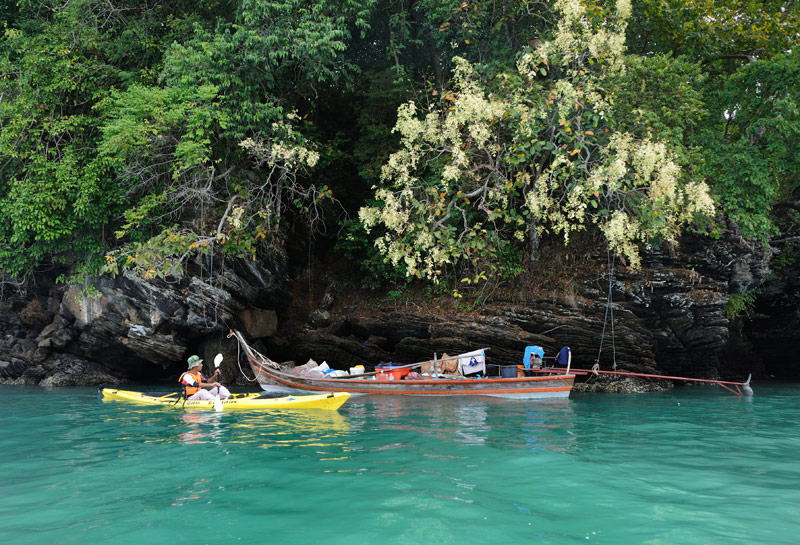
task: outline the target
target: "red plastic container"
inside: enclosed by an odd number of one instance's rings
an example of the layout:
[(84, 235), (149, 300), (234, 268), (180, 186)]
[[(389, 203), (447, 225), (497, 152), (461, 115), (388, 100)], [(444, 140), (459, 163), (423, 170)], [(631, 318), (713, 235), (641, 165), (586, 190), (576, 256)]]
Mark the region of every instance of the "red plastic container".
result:
[(400, 380), (410, 372), (411, 368), (407, 367), (398, 367), (388, 366), (386, 367), (376, 367), (375, 371), (379, 373), (375, 376), (379, 380)]

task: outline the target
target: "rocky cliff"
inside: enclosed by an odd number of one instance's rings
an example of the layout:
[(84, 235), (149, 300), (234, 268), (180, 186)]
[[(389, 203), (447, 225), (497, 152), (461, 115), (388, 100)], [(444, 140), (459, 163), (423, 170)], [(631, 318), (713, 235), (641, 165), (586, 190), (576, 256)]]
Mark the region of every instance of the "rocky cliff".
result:
[[(769, 371), (743, 334), (739, 323), (731, 323), (724, 312), (729, 295), (762, 286), (768, 274), (769, 251), (729, 232), (719, 240), (691, 235), (684, 237), (678, 252), (654, 251), (647, 254), (642, 271), (634, 273), (620, 264), (608, 263), (605, 251), (587, 252), (578, 264), (550, 254), (538, 266), (558, 278), (569, 278), (569, 282), (539, 288), (518, 298), (511, 289), (474, 309), (413, 296), (381, 297), (363, 295), (342, 277), (306, 302), (295, 296), (286, 257), (277, 255), (267, 264), (244, 260), (223, 264), (198, 260), (184, 280), (145, 280), (128, 274), (99, 278), (90, 285), (63, 288), (44, 282), (18, 290), (0, 304), (0, 321), (6, 334), (0, 343), (0, 382), (23, 384), (62, 385), (175, 380), (189, 354), (196, 353), (210, 360), (217, 351), (225, 354), (224, 380), (246, 384), (247, 369), (240, 371), (235, 344), (225, 337), (229, 327), (238, 328), (272, 359), (304, 363), (309, 357), (339, 369), (388, 361), (404, 363), (429, 359), (432, 355), (488, 348), (489, 363), (518, 363), (525, 345), (538, 344), (552, 357), (564, 345), (572, 347), (575, 367), (588, 368), (597, 362), (603, 368), (702, 378), (744, 379), (749, 372), (761, 377)], [(797, 338), (785, 341), (796, 352)]]
[(482, 347), (489, 348), (489, 361), (519, 363), (526, 344), (543, 345), (548, 356), (554, 356), (562, 346), (571, 346), (576, 367), (587, 368), (598, 362), (602, 368), (700, 378), (745, 379), (748, 373), (765, 375), (764, 365), (742, 336), (738, 323), (730, 323), (725, 311), (728, 295), (761, 286), (766, 277), (769, 252), (730, 233), (720, 241), (696, 236), (685, 236), (679, 253), (649, 252), (644, 269), (636, 274), (619, 265), (611, 269), (605, 255), (595, 255), (582, 265), (569, 265), (550, 259), (556, 274), (572, 276), (568, 289), (540, 290), (538, 296), (519, 303), (511, 297), (472, 309), (443, 311), (415, 298), (375, 302), (355, 301), (351, 293), (342, 290), (331, 310), (317, 309), (310, 314), (327, 317), (328, 326), (286, 329), (265, 340), (265, 348), (274, 359), (312, 358), (340, 368), (383, 361), (404, 362), (427, 360), (434, 352), (456, 353)]
[(285, 308), (288, 302), (285, 260), (277, 257), (268, 263), (239, 260), (228, 266), (215, 265), (210, 260), (197, 262), (187, 278), (173, 281), (158, 279), (145, 280), (129, 273), (115, 277), (104, 276), (85, 286), (73, 285), (63, 289), (50, 285), (46, 298), (36, 286), (28, 286), (24, 293), (2, 303), (0, 318), (6, 334), (0, 349), (0, 380), (7, 383), (52, 385), (113, 384), (122, 381), (154, 381), (184, 370), (186, 358), (192, 353), (211, 354), (221, 351), (229, 356), (236, 348), (224, 338), (230, 326), (239, 327), (255, 338), (274, 335), (277, 328), (276, 308)]

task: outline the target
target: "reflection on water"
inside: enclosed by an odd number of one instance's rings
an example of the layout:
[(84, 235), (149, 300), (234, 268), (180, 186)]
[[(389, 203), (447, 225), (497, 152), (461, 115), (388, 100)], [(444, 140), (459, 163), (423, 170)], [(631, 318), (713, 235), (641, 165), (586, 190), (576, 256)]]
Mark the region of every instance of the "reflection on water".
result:
[(524, 406), (520, 438), (526, 445), (536, 451), (545, 451), (566, 452), (576, 444), (575, 424), (575, 416), (573, 406), (569, 400), (553, 400)]
[[(365, 434), (392, 439), (373, 447), (378, 451), (384, 451), (411, 448), (421, 441), (435, 440), (442, 446), (486, 446), (499, 449), (520, 448), (541, 451), (564, 452), (574, 447), (578, 435), (575, 430), (576, 418), (572, 402), (567, 400), (518, 401), (487, 397), (465, 398), (417, 398), (401, 396), (362, 396), (350, 400), (341, 410), (350, 418), (350, 431)], [(359, 449), (370, 446), (362, 441), (351, 445), (352, 449)], [(443, 456), (432, 452), (425, 456)], [(398, 441), (399, 437), (407, 437), (405, 441)]]
[(187, 503), (201, 500), (207, 503), (208, 499), (206, 497), (210, 490), (208, 479), (202, 478), (187, 487), (178, 487), (178, 495), (171, 504), (173, 506), (181, 506)]
[(102, 422), (115, 428), (118, 432), (113, 439), (126, 441), (140, 439), (146, 442), (178, 442), (182, 444), (232, 443), (269, 448), (291, 445), (312, 446), (319, 443), (327, 443), (351, 431), (349, 419), (336, 411), (312, 409), (296, 410), (265, 410), (220, 412), (210, 411), (187, 411), (173, 408), (157, 407), (145, 407), (118, 403), (103, 405)]
[(178, 434), (178, 439), (182, 442), (188, 444), (195, 444), (209, 442), (217, 442), (222, 438), (224, 430), (222, 422), (221, 424), (222, 413), (212, 412), (188, 411), (181, 413), (180, 419), (183, 424), (183, 431)]
[(486, 441), (486, 435), (487, 407), (483, 404), (478, 403), (459, 408), (456, 412), (456, 417), (458, 426), (456, 429), (457, 436), (467, 444), (480, 445)]
[[(366, 448), (380, 451), (416, 449), (420, 441), (432, 440), (456, 446), (485, 446), (498, 449), (518, 448), (531, 449), (534, 453), (546, 451), (564, 452), (574, 447), (579, 438), (587, 434), (575, 431), (574, 401), (567, 400), (518, 401), (487, 397), (477, 398), (418, 398), (403, 396), (361, 396), (352, 398), (340, 411), (307, 410), (233, 411), (219, 413), (214, 411), (185, 411), (173, 408), (149, 407), (121, 404), (104, 404), (103, 421), (118, 428), (117, 440), (142, 438), (146, 442), (176, 442), (187, 445), (208, 443), (248, 445), (263, 449), (338, 446), (348, 451), (359, 451)], [(372, 440), (384, 437), (378, 444), (372, 445)], [(430, 456), (442, 455), (430, 452)]]
[(248, 445), (264, 448), (329, 446), (350, 431), (347, 418), (334, 411), (314, 410), (276, 410), (272, 411), (239, 411), (235, 413), (199, 412), (192, 411), (181, 414), (180, 419), (182, 425), (177, 437), (183, 444), (218, 443)]
[(348, 419), (336, 411), (318, 410), (277, 410), (275, 411), (256, 411), (238, 414), (236, 419), (230, 423), (229, 428), (232, 442), (255, 444), (263, 448), (272, 448), (284, 446), (303, 446), (310, 447), (330, 444), (351, 431)]

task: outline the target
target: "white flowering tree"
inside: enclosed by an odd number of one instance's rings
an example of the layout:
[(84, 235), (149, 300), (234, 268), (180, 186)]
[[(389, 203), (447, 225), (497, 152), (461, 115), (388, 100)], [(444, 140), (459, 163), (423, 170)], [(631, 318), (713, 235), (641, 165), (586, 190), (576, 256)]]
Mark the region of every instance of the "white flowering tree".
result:
[(675, 242), (683, 226), (699, 217), (713, 214), (714, 206), (704, 182), (687, 179), (665, 143), (613, 131), (612, 113), (613, 91), (608, 84), (614, 74), (625, 70), (624, 35), (630, 12), (629, 0), (605, 7), (576, 0), (558, 0), (555, 5), (559, 20), (552, 36), (520, 55), (515, 73), (501, 75), (490, 93), (469, 62), (456, 58), (452, 89), (432, 107), (423, 112), (412, 101), (399, 108), (395, 131), (401, 135), (401, 146), (383, 167), (380, 186), (375, 188), (376, 205), (361, 208), (359, 215), (367, 229), (378, 229), (376, 246), (393, 265), (405, 267), (407, 274), (436, 280), (450, 267), (466, 266), (472, 279), (508, 271), (509, 263), (519, 263), (525, 244), (537, 247), (539, 238), (547, 233), (561, 235), (567, 244), (572, 233), (594, 225), (604, 235), (610, 248), (634, 268), (640, 267), (640, 247), (658, 241)]

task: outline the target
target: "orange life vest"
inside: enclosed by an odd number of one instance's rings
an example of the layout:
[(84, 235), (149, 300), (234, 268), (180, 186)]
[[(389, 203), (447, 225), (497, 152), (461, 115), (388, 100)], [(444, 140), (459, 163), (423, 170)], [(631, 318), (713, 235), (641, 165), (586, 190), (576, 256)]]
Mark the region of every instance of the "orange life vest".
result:
[[(188, 397), (198, 392), (202, 388), (198, 385), (205, 380), (199, 372), (187, 371), (180, 376), (179, 382), (185, 385), (186, 396)], [(190, 384), (184, 381), (184, 377), (189, 374), (194, 380), (194, 384)]]

